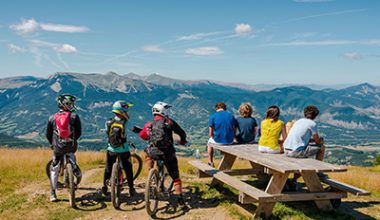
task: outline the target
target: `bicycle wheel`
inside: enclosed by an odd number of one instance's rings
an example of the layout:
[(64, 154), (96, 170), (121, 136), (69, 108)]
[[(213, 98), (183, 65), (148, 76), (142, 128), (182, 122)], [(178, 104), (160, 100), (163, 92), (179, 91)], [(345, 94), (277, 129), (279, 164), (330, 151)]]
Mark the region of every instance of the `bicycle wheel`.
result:
[(173, 187), (174, 182), (173, 181), (172, 179), (166, 170), (166, 168), (164, 173), (163, 180), (163, 192), (167, 193), (169, 195), (171, 194)]
[[(51, 160), (46, 164), (45, 171), (47, 176), (50, 180), (50, 175), (51, 175), (50, 171), (51, 171), (52, 160)], [(74, 181), (76, 185), (79, 185), (80, 181), (81, 183), (82, 176), (76, 177), (74, 174)], [(62, 187), (63, 183), (58, 180), (58, 186), (61, 187)], [(77, 164), (77, 168), (78, 168), (80, 173), (82, 173), (82, 172), (79, 166)]]
[(113, 165), (112, 169), (111, 180), (111, 200), (113, 205), (115, 209), (118, 209), (120, 206), (120, 193), (121, 189), (119, 181), (119, 175), (121, 171), (119, 164), (116, 161)]
[(130, 159), (132, 164), (133, 170), (133, 179), (135, 180), (140, 174), (142, 170), (143, 163), (142, 159), (138, 154), (134, 153), (131, 154), (131, 159)]
[(47, 176), (50, 180), (50, 174), (52, 162), (52, 160), (50, 160), (46, 165), (45, 170)]
[(75, 201), (75, 189), (74, 176), (73, 171), (72, 164), (68, 163), (66, 165), (66, 169), (68, 181), (69, 200), (70, 206), (74, 208), (76, 206)]
[(158, 205), (158, 181), (159, 183), (158, 176), (158, 171), (155, 169), (151, 169), (149, 172), (146, 185), (145, 192), (145, 207), (148, 214), (148, 215), (153, 216), (156, 214)]

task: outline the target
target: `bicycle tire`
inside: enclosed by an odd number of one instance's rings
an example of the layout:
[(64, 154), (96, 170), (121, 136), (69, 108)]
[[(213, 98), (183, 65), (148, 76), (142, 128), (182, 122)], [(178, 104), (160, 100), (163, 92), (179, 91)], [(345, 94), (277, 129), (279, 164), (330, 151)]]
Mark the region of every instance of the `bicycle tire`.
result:
[(114, 163), (112, 167), (111, 182), (111, 200), (113, 205), (115, 209), (119, 209), (120, 205), (120, 186), (119, 179), (120, 167), (118, 163)]
[(154, 168), (149, 171), (149, 172), (146, 184), (145, 191), (145, 207), (148, 215), (152, 217), (153, 216), (156, 214), (158, 205), (158, 194), (157, 190), (158, 186), (158, 171)]
[[(52, 160), (51, 160), (46, 164), (45, 171), (47, 176), (50, 181), (50, 175)], [(75, 184), (78, 185), (79, 185), (80, 181), (81, 183), (82, 176), (78, 177), (77, 178), (74, 174)], [(79, 166), (77, 165), (78, 170), (79, 168), (79, 170), (81, 174), (82, 172)], [(58, 183), (59, 185), (63, 185), (59, 180)]]
[[(142, 158), (137, 154), (136, 153), (132, 153), (131, 156), (131, 161), (133, 169), (133, 178), (134, 180), (137, 179), (137, 178), (140, 174), (142, 170), (143, 164)], [(135, 169), (136, 168), (138, 169)]]
[(75, 201), (75, 188), (74, 177), (72, 165), (71, 163), (67, 163), (66, 166), (66, 170), (68, 177), (68, 181), (69, 185), (68, 186), (69, 196), (69, 200), (70, 206), (74, 208), (76, 206)]
[(169, 174), (166, 170), (165, 170), (163, 182), (164, 191), (169, 197), (172, 192), (174, 183)]

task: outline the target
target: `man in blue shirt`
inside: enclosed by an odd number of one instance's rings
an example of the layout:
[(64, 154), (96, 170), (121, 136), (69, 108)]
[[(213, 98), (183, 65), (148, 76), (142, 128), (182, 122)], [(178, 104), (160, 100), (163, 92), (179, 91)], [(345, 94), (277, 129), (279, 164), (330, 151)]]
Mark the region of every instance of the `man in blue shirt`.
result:
[(237, 126), (239, 125), (236, 120), (232, 114), (226, 111), (226, 104), (221, 102), (216, 103), (214, 108), (216, 112), (210, 116), (209, 125), (209, 133), (210, 139), (208, 140), (208, 157), (209, 161), (208, 164), (214, 168), (213, 157), (213, 148), (209, 144), (221, 144), (228, 145), (233, 143)]

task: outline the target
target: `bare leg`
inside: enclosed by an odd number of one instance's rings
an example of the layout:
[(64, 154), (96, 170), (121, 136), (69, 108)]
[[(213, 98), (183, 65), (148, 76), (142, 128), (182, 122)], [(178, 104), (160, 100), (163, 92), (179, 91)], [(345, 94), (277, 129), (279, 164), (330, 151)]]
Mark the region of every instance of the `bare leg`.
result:
[(325, 152), (325, 147), (326, 146), (322, 145), (320, 151), (317, 153), (316, 158), (318, 160), (323, 161)]
[(175, 194), (178, 195), (182, 195), (182, 185), (180, 182), (179, 184), (175, 184), (174, 186)]
[(209, 163), (213, 163), (213, 148), (210, 146), (208, 146), (208, 157)]
[(153, 168), (154, 164), (154, 161), (149, 157), (148, 157), (147, 153), (143, 151), (141, 154), (144, 159), (145, 159), (148, 171)]

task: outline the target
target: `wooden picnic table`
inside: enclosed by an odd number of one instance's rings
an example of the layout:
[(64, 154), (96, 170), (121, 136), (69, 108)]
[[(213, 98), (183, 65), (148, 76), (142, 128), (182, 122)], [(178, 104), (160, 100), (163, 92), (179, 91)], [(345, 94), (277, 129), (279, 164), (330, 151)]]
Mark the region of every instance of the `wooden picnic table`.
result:
[[(313, 200), (319, 209), (327, 211), (333, 209), (331, 200), (336, 200), (340, 201), (343, 198), (347, 197), (347, 192), (357, 195), (369, 195), (370, 193), (366, 191), (344, 183), (326, 177), (322, 178), (317, 175), (321, 172), (325, 173), (332, 172), (344, 172), (348, 169), (331, 164), (313, 159), (299, 159), (286, 157), (284, 154), (274, 154), (260, 153), (257, 148), (257, 145), (250, 144), (244, 145), (223, 145), (211, 144), (212, 147), (222, 152), (223, 158), (216, 169), (198, 160), (188, 162), (200, 170), (199, 177), (212, 177), (212, 185), (224, 183), (231, 186), (239, 191), (239, 202), (244, 204), (258, 202), (258, 206), (254, 214), (255, 217), (262, 216), (268, 218), (272, 213), (273, 208), (276, 202)], [(283, 192), (284, 187), (290, 174), (296, 174), (300, 174), (302, 177), (308, 190), (301, 192)], [(254, 175), (261, 177), (267, 175), (270, 179), (265, 191), (259, 189), (240, 180), (235, 176)], [(230, 170), (238, 157), (249, 161), (251, 168), (247, 169), (240, 169)], [(332, 190), (326, 191), (322, 183), (329, 185)]]

